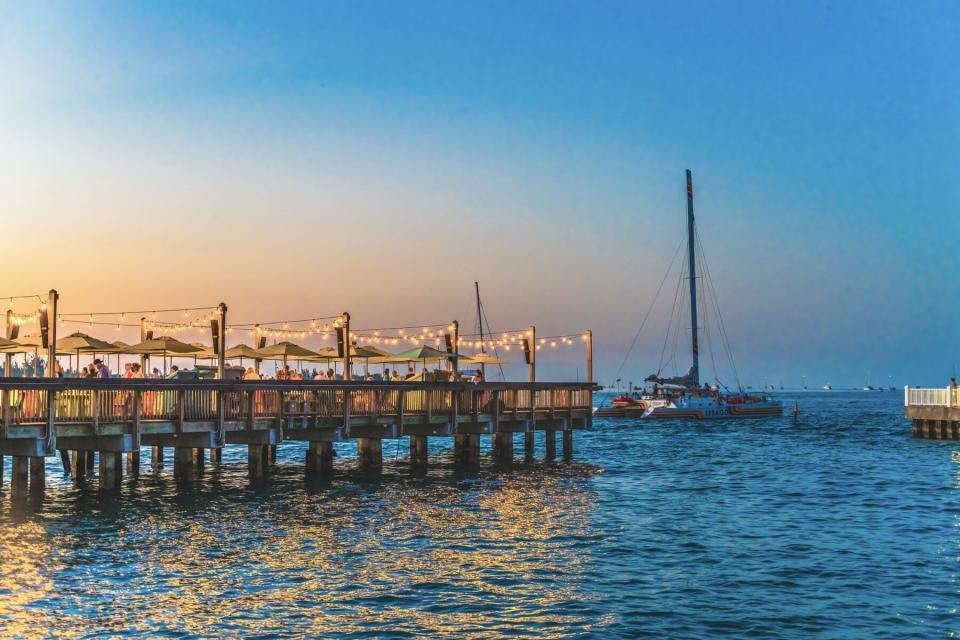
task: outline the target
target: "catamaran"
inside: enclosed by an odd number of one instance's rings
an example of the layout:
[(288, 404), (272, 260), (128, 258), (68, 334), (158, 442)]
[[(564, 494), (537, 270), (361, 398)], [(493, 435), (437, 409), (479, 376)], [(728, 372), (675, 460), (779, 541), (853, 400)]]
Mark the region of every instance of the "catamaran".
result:
[(702, 419), (783, 416), (782, 402), (771, 399), (767, 394), (747, 394), (741, 389), (735, 393), (724, 393), (719, 386), (701, 385), (699, 362), (696, 243), (693, 197), (692, 174), (688, 169), (686, 175), (687, 197), (687, 248), (691, 330), (691, 367), (685, 375), (671, 378), (662, 377), (659, 372), (646, 378), (646, 382), (652, 384), (652, 389), (613, 398), (612, 406), (598, 408), (595, 415), (611, 417), (635, 417), (655, 419)]

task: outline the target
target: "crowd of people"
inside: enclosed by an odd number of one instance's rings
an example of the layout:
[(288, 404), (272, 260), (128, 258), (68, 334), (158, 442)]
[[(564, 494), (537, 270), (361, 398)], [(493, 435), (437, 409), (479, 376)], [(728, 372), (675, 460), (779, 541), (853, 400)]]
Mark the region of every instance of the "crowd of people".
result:
[[(285, 365), (277, 370), (273, 379), (278, 380), (314, 380), (343, 381), (343, 375), (330, 368), (323, 370), (304, 370), (292, 369), (289, 365)], [(150, 378), (155, 379), (180, 377), (181, 369), (176, 365), (172, 365), (168, 374), (164, 374), (157, 368), (153, 368), (149, 374), (144, 371), (142, 365), (136, 362), (126, 362), (124, 366), (124, 372), (120, 377), (127, 379), (139, 379)], [(384, 369), (382, 374), (368, 374), (362, 379), (366, 381), (376, 381), (393, 382), (417, 379), (418, 375), (413, 366), (408, 366), (407, 371), (402, 373), (399, 369)], [(98, 358), (80, 370), (79, 378), (110, 378), (115, 376), (107, 363)], [(270, 377), (259, 373), (254, 367), (247, 367), (242, 376), (242, 380), (253, 380), (270, 379)], [(485, 382), (482, 371), (478, 369), (471, 375), (457, 374), (457, 379), (480, 383)], [(64, 377), (64, 371), (58, 359), (55, 363), (57, 377)], [(424, 380), (429, 374), (425, 367), (418, 376)]]

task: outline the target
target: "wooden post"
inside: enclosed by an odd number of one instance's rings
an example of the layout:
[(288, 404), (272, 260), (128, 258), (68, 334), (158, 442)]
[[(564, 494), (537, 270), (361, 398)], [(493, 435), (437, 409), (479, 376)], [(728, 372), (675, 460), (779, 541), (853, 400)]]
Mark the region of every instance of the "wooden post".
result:
[(451, 359), (451, 364), (452, 372), (451, 381), (456, 380), (458, 376), (459, 358), (459, 349), (458, 345), (459, 341), (459, 322), (455, 320), (451, 323), (452, 335), (452, 346), (453, 356)]
[(382, 441), (378, 438), (357, 438), (359, 464), (362, 470), (367, 471), (380, 471), (382, 468)]
[(529, 381), (532, 383), (536, 381), (536, 328), (533, 324), (528, 328), (529, 346), (529, 356), (530, 360), (529, 367)]
[[(225, 356), (226, 346), (225, 346), (227, 330), (226, 325), (226, 320), (227, 308), (226, 304), (221, 302), (218, 306), (219, 339), (217, 346), (217, 376), (218, 380), (223, 381), (225, 377)], [(223, 391), (217, 390), (216, 395), (216, 442), (219, 447), (225, 445), (225, 400)]]
[(308, 441), (307, 458), (307, 475), (313, 475), (328, 474), (332, 471), (333, 453), (333, 443), (322, 441)]
[(264, 453), (263, 449), (265, 445), (255, 444), (248, 444), (248, 474), (251, 479), (263, 478), (264, 474)]
[(96, 452), (92, 450), (83, 452), (85, 453), (86, 468), (88, 475), (92, 475), (95, 467), (96, 461), (95, 456)]
[(215, 448), (210, 450), (210, 459), (211, 463), (219, 466), (222, 462), (222, 454), (223, 450), (221, 446), (221, 448)]
[(111, 491), (117, 489), (121, 486), (122, 473), (121, 458), (121, 454), (117, 452), (99, 451), (99, 487), (101, 491)]
[[(260, 334), (260, 325), (256, 324), (254, 328), (254, 343), (253, 348), (255, 349), (259, 348)], [(261, 359), (254, 358), (254, 369), (259, 379), (260, 371)]]
[(45, 488), (45, 458), (40, 456), (30, 457), (30, 471), (29, 486), (31, 492), (43, 492)]
[(332, 442), (319, 442), (315, 448), (317, 455), (317, 471), (323, 474), (327, 474), (333, 472), (333, 455), (334, 451)]
[[(535, 389), (531, 389), (530, 394), (530, 422), (528, 431), (525, 432), (524, 437), (525, 460), (529, 462), (533, 460), (535, 444), (535, 404), (536, 393)], [(536, 383), (536, 327), (532, 324), (528, 330), (530, 342), (529, 348), (530, 352), (529, 383)]]
[(14, 494), (22, 494), (27, 493), (29, 473), (29, 458), (25, 456), (15, 456), (12, 456), (11, 483), (11, 492)]
[(75, 449), (70, 457), (71, 467), (71, 475), (76, 479), (80, 479), (86, 475), (87, 465), (86, 457), (88, 452)]
[[(69, 452), (63, 449), (58, 450), (61, 461), (64, 475), (70, 475), (71, 471), (71, 466)], [(2, 485), (2, 459), (0, 459), (0, 485)]]
[(194, 450), (190, 447), (179, 447), (175, 447), (174, 460), (174, 475), (180, 477), (187, 477), (193, 474), (194, 456)]
[[(48, 291), (48, 300), (43, 310), (46, 314), (48, 343), (47, 355), (46, 378), (57, 379), (56, 367), (57, 321), (58, 292), (54, 289)], [(46, 453), (53, 453), (56, 448), (56, 439), (55, 426), (56, 414), (55, 410), (57, 392), (53, 389), (47, 390), (46, 405), (47, 412), (45, 441), (46, 447)]]
[(456, 434), (454, 437), (454, 461), (456, 466), (465, 466), (467, 458), (466, 450), (467, 446), (467, 434)]
[(466, 463), (471, 467), (479, 465), (480, 459), (480, 434), (468, 434), (466, 444)]
[(592, 330), (587, 330), (585, 334), (586, 340), (586, 382), (593, 383), (593, 337)]
[(204, 470), (206, 454), (204, 448), (193, 448), (193, 462), (195, 469), (197, 473), (202, 473)]
[(127, 474), (134, 476), (139, 475), (140, 463), (140, 451), (138, 450), (127, 452)]
[(152, 455), (151, 462), (154, 469), (162, 468), (164, 465), (164, 452), (162, 446), (152, 446)]
[(349, 436), (350, 430), (350, 420), (352, 399), (349, 387), (349, 383), (352, 377), (350, 374), (351, 365), (350, 364), (350, 331), (349, 327), (350, 319), (350, 313), (344, 312), (342, 316), (344, 344), (343, 379), (347, 386), (343, 389), (343, 427), (345, 436)]
[(410, 438), (410, 464), (416, 466), (426, 466), (428, 462), (428, 437), (425, 435), (412, 435)]
[(493, 434), (495, 455), (497, 464), (511, 465), (513, 458), (513, 432), (501, 432)]
[(3, 485), (4, 469), (4, 457), (1, 453), (0, 456), (0, 487), (4, 486)]
[(226, 325), (227, 305), (221, 302), (218, 307), (219, 337), (217, 355), (218, 379), (224, 380), (225, 358)]
[(556, 457), (556, 431), (552, 429), (548, 429), (544, 431), (546, 439), (546, 452), (545, 459), (552, 462)]
[(566, 460), (571, 460), (573, 453), (573, 430), (569, 428), (563, 431), (562, 439), (563, 455)]
[[(344, 343), (343, 368), (343, 377), (345, 382), (352, 380), (351, 367), (352, 367), (350, 353), (351, 342), (350, 331), (350, 315), (347, 311), (342, 314), (342, 320)], [(348, 404), (345, 401), (345, 412)]]
[[(145, 377), (149, 377), (148, 365), (149, 363), (149, 356), (146, 354), (141, 354), (140, 359), (141, 371)], [(147, 333), (146, 324), (147, 320), (146, 317), (141, 317), (140, 322), (140, 342), (145, 342)]]

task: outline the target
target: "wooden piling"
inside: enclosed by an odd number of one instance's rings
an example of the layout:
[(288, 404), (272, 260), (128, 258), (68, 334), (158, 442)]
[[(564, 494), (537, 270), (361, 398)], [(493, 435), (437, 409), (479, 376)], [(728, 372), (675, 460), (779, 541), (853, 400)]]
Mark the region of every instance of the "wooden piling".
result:
[(534, 460), (535, 442), (535, 431), (528, 431), (524, 433), (524, 447), (525, 461), (530, 462)]
[(194, 449), (190, 447), (175, 447), (174, 464), (174, 476), (187, 477), (193, 475), (194, 471)]
[(573, 453), (573, 431), (570, 429), (565, 429), (562, 433), (562, 449), (564, 460), (571, 460)]
[(417, 466), (426, 466), (428, 462), (428, 437), (425, 435), (412, 435), (410, 438), (410, 464)]
[(545, 460), (551, 461), (556, 458), (556, 431), (551, 429), (544, 432), (546, 440), (546, 449)]
[(70, 454), (71, 474), (75, 480), (82, 478), (86, 475), (87, 467), (87, 451), (75, 450)]
[(14, 494), (25, 494), (28, 488), (29, 470), (29, 458), (25, 456), (12, 456), (11, 475), (11, 492)]
[(43, 492), (45, 488), (45, 457), (36, 456), (30, 457), (29, 486), (31, 492)]
[(275, 465), (277, 457), (277, 449), (278, 445), (268, 445), (269, 459), (270, 464)]
[(270, 445), (263, 445), (260, 450), (260, 452), (262, 459), (262, 464), (264, 471), (268, 470), (271, 466), (270, 453)]
[(121, 485), (122, 473), (122, 465), (121, 454), (118, 452), (113, 452), (99, 451), (99, 487), (101, 491), (110, 491), (118, 489)]
[(3, 485), (4, 473), (4, 457), (1, 453), (0, 456), (0, 487), (4, 486)]
[(151, 453), (151, 463), (154, 469), (161, 468), (164, 466), (164, 448), (161, 446), (153, 446)]
[(211, 464), (219, 466), (222, 462), (222, 456), (223, 448), (215, 448), (210, 450), (210, 458)]
[(358, 456), (358, 461), (361, 469), (367, 471), (378, 471), (382, 469), (382, 441), (378, 438), (357, 438)]
[(205, 465), (206, 454), (205, 453), (205, 449), (201, 448), (193, 448), (193, 460), (194, 468), (196, 473), (203, 473)]
[(248, 444), (248, 474), (251, 479), (264, 477), (265, 467), (264, 463), (265, 455), (264, 449), (266, 445), (256, 444)]
[[(68, 450), (60, 449), (58, 451), (62, 464), (64, 475), (71, 475), (71, 464)], [(2, 484), (2, 460), (0, 460), (0, 484)]]
[(507, 465), (511, 464), (513, 460), (513, 434), (510, 432), (502, 432), (493, 434), (494, 444), (494, 451), (495, 459), (498, 464)]
[(140, 452), (139, 451), (131, 451), (127, 453), (127, 471), (128, 475), (139, 475), (140, 467)]
[(328, 474), (332, 471), (333, 463), (333, 442), (309, 441), (306, 456), (306, 469), (308, 475), (315, 475)]
[(95, 469), (96, 459), (95, 460), (96, 452), (91, 450), (89, 451), (85, 451), (85, 456), (86, 468), (88, 475), (92, 475), (92, 473)]

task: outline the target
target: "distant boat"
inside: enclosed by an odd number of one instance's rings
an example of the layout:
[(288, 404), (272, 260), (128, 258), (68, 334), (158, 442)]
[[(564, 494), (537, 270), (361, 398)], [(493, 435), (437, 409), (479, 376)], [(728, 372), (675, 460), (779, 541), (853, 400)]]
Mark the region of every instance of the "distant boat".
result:
[(832, 386), (828, 383), (826, 384), (824, 384), (822, 388), (823, 388), (824, 391), (828, 391), (832, 390)]
[(869, 377), (870, 375), (868, 370), (865, 381), (865, 383), (863, 387), (863, 391), (875, 391), (876, 389), (869, 384)]

